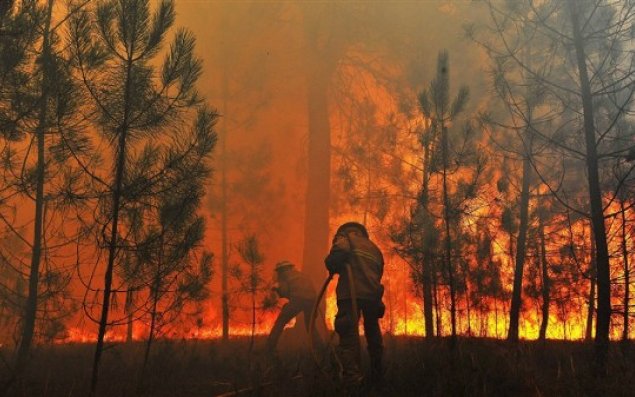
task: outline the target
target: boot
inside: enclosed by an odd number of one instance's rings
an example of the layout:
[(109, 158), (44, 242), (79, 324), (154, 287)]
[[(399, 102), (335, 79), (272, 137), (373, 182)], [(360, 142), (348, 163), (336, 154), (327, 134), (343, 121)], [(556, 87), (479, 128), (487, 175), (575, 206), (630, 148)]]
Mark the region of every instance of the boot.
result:
[(340, 347), (338, 349), (338, 354), (342, 367), (342, 381), (347, 389), (351, 388), (353, 389), (361, 387), (363, 380), (363, 376), (358, 364), (357, 359), (358, 355), (355, 349), (348, 349)]
[(374, 388), (382, 388), (384, 381), (384, 376), (381, 356), (377, 357), (371, 357), (371, 362), (370, 375), (368, 381), (369, 385)]

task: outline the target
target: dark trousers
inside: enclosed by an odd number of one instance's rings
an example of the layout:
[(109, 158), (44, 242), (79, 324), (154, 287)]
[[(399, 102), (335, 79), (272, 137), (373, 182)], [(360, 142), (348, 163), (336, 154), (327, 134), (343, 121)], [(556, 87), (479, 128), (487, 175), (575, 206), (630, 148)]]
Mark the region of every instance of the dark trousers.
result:
[(275, 350), (279, 339), (284, 329), (285, 325), (302, 312), (304, 315), (305, 330), (309, 331), (311, 318), (314, 302), (310, 300), (300, 299), (292, 299), (283, 306), (270, 332), (267, 342), (267, 349), (271, 350)]
[[(353, 382), (359, 381), (362, 375), (359, 366), (360, 348), (357, 330), (358, 324), (354, 324), (352, 300), (348, 299), (337, 300), (338, 310), (334, 325), (340, 339), (338, 350), (344, 373), (344, 379)], [(379, 320), (383, 315), (382, 311), (383, 307), (382, 301), (363, 299), (357, 299), (358, 317), (362, 314), (364, 331), (371, 363), (371, 380), (380, 382), (382, 374), (382, 364), (383, 344), (381, 332), (379, 325)]]

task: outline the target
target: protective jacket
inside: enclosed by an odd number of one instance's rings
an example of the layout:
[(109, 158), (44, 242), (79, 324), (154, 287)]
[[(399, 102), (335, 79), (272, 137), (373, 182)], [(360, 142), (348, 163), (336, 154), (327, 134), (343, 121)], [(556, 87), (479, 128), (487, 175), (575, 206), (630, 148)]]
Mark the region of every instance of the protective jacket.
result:
[(383, 255), (377, 246), (367, 238), (359, 235), (350, 233), (351, 234), (336, 234), (329, 254), (324, 261), (330, 273), (338, 273), (339, 277), (336, 291), (337, 299), (351, 299), (350, 286), (348, 272), (345, 267), (347, 264), (351, 267), (357, 299), (381, 300), (384, 288), (381, 282), (384, 266)]
[(290, 300), (294, 300), (298, 299), (314, 301), (317, 294), (310, 279), (304, 274), (293, 268), (285, 271), (283, 276), (280, 276), (278, 280), (278, 285), (276, 291), (280, 297), (289, 299)]

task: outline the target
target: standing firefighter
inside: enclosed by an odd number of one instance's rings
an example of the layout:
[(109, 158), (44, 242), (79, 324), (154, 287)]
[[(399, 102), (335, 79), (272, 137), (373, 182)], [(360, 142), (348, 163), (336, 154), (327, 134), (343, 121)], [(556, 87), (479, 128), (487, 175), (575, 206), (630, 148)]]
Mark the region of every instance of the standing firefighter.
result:
[(334, 325), (340, 339), (338, 350), (343, 369), (344, 382), (351, 386), (360, 385), (363, 379), (359, 364), (360, 346), (357, 323), (360, 313), (363, 317), (364, 330), (371, 362), (371, 383), (380, 383), (382, 379), (382, 356), (383, 350), (382, 337), (378, 320), (383, 317), (385, 309), (382, 299), (384, 289), (381, 283), (384, 264), (382, 253), (370, 239), (366, 227), (354, 221), (340, 225), (334, 237), (331, 250), (325, 261), (328, 272), (340, 274), (336, 290), (338, 309)]
[(275, 351), (279, 339), (286, 324), (302, 312), (304, 315), (304, 320), (307, 333), (309, 330), (312, 310), (314, 302), (316, 298), (316, 292), (311, 282), (307, 276), (295, 269), (295, 267), (290, 261), (282, 261), (277, 263), (275, 269), (278, 286), (274, 288), (275, 292), (282, 298), (288, 299), (288, 301), (282, 308), (274, 324), (267, 341), (267, 350), (272, 353)]

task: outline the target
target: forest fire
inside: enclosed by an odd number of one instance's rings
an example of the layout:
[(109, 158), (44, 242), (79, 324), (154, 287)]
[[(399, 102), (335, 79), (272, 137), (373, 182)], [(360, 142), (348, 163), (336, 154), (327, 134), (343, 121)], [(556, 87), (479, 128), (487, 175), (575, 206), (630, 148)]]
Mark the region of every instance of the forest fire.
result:
[[(410, 266), (395, 254), (388, 254), (385, 275), (386, 290), (384, 300), (387, 307), (386, 315), (380, 324), (384, 333), (395, 335), (425, 336), (422, 299), (417, 287), (413, 285)], [(509, 301), (502, 299), (481, 298), (478, 305), (486, 310), (475, 307), (477, 303), (472, 303), (471, 312), (466, 306), (459, 309), (458, 324), (459, 332), (465, 335), (492, 338), (505, 338), (508, 324)], [(578, 306), (560, 306), (555, 303), (551, 309), (555, 315), (547, 330), (547, 339), (584, 340), (587, 319), (585, 296), (589, 291), (581, 291)], [(169, 339), (222, 339), (222, 330), (219, 326), (220, 308), (212, 301), (209, 308), (200, 314), (201, 324), (175, 324), (167, 326), (161, 337)], [(509, 294), (512, 278), (508, 236), (501, 233), (501, 238), (492, 241), (493, 255), (501, 264), (501, 270), (508, 270), (500, 275)], [(539, 302), (533, 307), (527, 307), (523, 310), (520, 331), (521, 339), (532, 340), (538, 338), (540, 326)], [(56, 343), (93, 343), (96, 333), (89, 325), (82, 328), (71, 327), (57, 339)], [(547, 250), (556, 252), (562, 244), (559, 240), (567, 241), (569, 232), (583, 240), (589, 234), (588, 225), (580, 221), (571, 231), (563, 230), (552, 231), (554, 245)], [(252, 330), (246, 310), (242, 307), (230, 325), (230, 336), (251, 336)], [(276, 308), (264, 310), (258, 309), (254, 335), (267, 335), (276, 317)], [(337, 309), (333, 282), (327, 291), (325, 316), (328, 329), (333, 333), (333, 323)], [(106, 334), (105, 339), (110, 342), (126, 342), (126, 325), (115, 327)], [(142, 341), (147, 339), (149, 324), (137, 321), (133, 328), (132, 340)], [(441, 335), (449, 335), (450, 320), (448, 311), (443, 309), (439, 315)], [(564, 284), (557, 292), (564, 296), (574, 293)], [(611, 337), (618, 340), (621, 336), (620, 330), (617, 326), (612, 328)], [(614, 242), (610, 251), (619, 252), (618, 242)], [(386, 245), (382, 251), (390, 253), (392, 248)], [(292, 321), (286, 328), (294, 327), (296, 322)], [(448, 299), (447, 292), (442, 292), (443, 299)], [(622, 265), (616, 261), (616, 266)]]
[[(196, 390), (208, 395), (252, 394), (286, 395), (276, 377), (297, 389), (287, 395), (374, 395), (490, 395), (561, 395), (562, 357), (570, 368), (574, 394), (621, 394), (614, 377), (600, 385), (598, 373), (635, 380), (635, 356), (627, 349), (633, 336), (632, 267), (635, 249), (635, 105), (632, 36), (635, 6), (632, 1), (583, 1), (383, 2), (228, 1), (10, 0), (0, 4), (0, 395), (46, 395), (52, 366), (40, 370), (35, 364), (65, 359), (93, 363), (75, 395), (158, 395), (164, 379), (175, 379), (175, 391)], [(55, 376), (63, 385), (50, 393), (72, 394), (80, 372)], [(418, 378), (438, 384), (427, 392), (407, 388)], [(123, 387), (103, 381), (120, 370), (127, 371)], [(207, 384), (193, 378), (198, 370), (214, 378)], [(512, 357), (520, 363), (513, 372), (501, 367)], [(455, 371), (458, 387), (449, 383), (447, 371)], [(359, 356), (360, 336), (365, 337), (367, 350)], [(542, 379), (556, 379), (557, 386), (539, 384)], [(307, 334), (328, 332), (308, 342)], [(538, 372), (556, 369), (556, 378)], [(319, 309), (305, 322), (310, 307)], [(609, 367), (620, 360), (620, 373)], [(490, 378), (496, 372), (510, 379)]]

